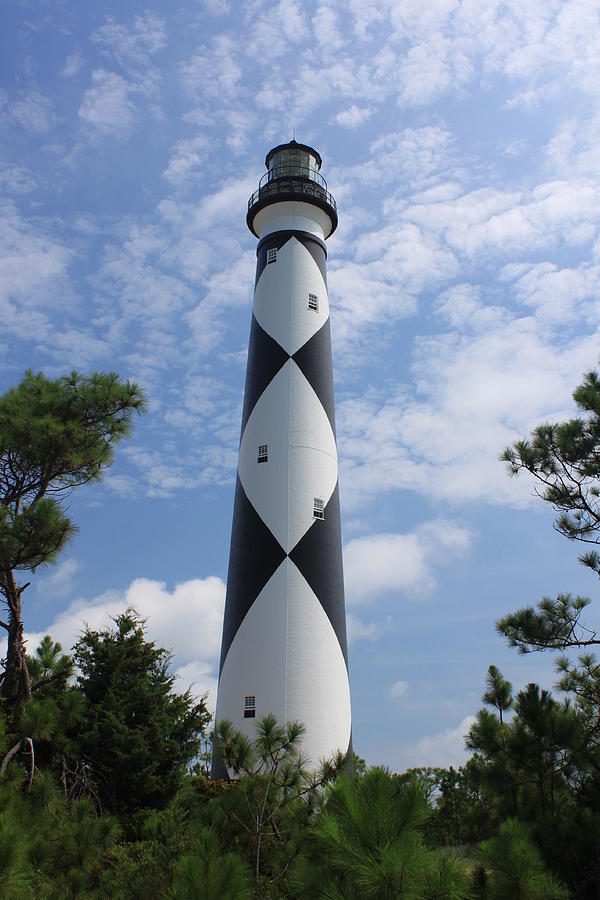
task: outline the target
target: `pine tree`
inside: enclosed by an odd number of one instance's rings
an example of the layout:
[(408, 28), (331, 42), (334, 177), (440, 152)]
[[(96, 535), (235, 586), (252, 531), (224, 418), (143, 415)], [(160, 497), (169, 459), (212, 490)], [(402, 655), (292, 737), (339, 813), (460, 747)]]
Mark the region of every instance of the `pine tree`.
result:
[(120, 381), (116, 373), (81, 376), (76, 373), (54, 380), (28, 372), (20, 383), (0, 397), (0, 594), (8, 611), (8, 622), (0, 622), (8, 634), (7, 658), (1, 688), (4, 699), (14, 705), (17, 701), (30, 698), (32, 690), (23, 636), (22, 595), (29, 583), (18, 584), (15, 572), (33, 571), (42, 564), (54, 561), (77, 530), (64, 511), (64, 502), (73, 488), (98, 480), (112, 461), (114, 445), (130, 433), (132, 414), (144, 410), (144, 396), (136, 384)]
[[(239, 779), (237, 790), (223, 796), (219, 803), (233, 830), (242, 829), (241, 842), (247, 844), (252, 854), (256, 881), (260, 880), (266, 850), (272, 877), (276, 878), (282, 870), (287, 868), (296, 851), (298, 834), (307, 825), (319, 799), (322, 786), (335, 778), (346, 762), (342, 755), (324, 763), (317, 773), (309, 773), (300, 749), (304, 726), (299, 722), (278, 723), (274, 716), (269, 714), (259, 719), (256, 724), (256, 738), (252, 741), (235, 729), (227, 719), (218, 723), (214, 738), (215, 751), (223, 762), (230, 776)], [(283, 851), (282, 865), (276, 864), (279, 849)]]
[(483, 842), (475, 852), (476, 857), (490, 873), (485, 896), (492, 900), (562, 900), (568, 900), (568, 891), (546, 870), (539, 851), (531, 840), (527, 828), (515, 819), (510, 819), (501, 825), (498, 837)]
[[(562, 423), (547, 423), (536, 428), (529, 440), (521, 440), (505, 450), (500, 458), (505, 460), (512, 476), (526, 470), (535, 478), (537, 495), (559, 512), (554, 528), (569, 539), (589, 544), (600, 544), (600, 374), (591, 370), (572, 394), (581, 415)], [(556, 599), (545, 597), (535, 606), (526, 606), (498, 621), (497, 630), (522, 652), (592, 646), (600, 643), (595, 631), (582, 624), (581, 615), (590, 601), (585, 597), (559, 594)], [(579, 561), (600, 575), (600, 556), (595, 550), (579, 555)]]
[(489, 665), (488, 672), (486, 678), (486, 682), (488, 689), (483, 696), (483, 702), (494, 707), (498, 710), (500, 724), (503, 724), (503, 713), (510, 709), (513, 705), (512, 686), (509, 681), (505, 679), (495, 665)]
[(79, 737), (82, 753), (88, 764), (99, 793), (108, 809), (129, 815), (144, 808), (161, 808), (174, 796), (189, 765), (197, 753), (204, 731), (211, 719), (203, 699), (195, 702), (189, 690), (178, 694), (174, 689), (176, 676), (170, 673), (171, 653), (146, 639), (144, 623), (132, 609), (114, 618), (115, 627), (100, 631), (86, 630), (74, 649), (74, 660), (79, 670), (77, 688), (82, 693), (85, 703)]
[[(422, 898), (426, 896), (425, 885), (437, 861), (437, 856), (424, 845), (421, 829), (431, 812), (417, 780), (405, 784), (395, 778), (384, 768), (373, 768), (360, 778), (351, 781), (343, 777), (337, 780), (330, 793), (326, 805), (313, 826), (308, 851), (295, 873), (295, 885), (300, 898), (336, 897), (355, 900), (366, 898)], [(434, 878), (429, 881), (429, 887), (433, 888)]]

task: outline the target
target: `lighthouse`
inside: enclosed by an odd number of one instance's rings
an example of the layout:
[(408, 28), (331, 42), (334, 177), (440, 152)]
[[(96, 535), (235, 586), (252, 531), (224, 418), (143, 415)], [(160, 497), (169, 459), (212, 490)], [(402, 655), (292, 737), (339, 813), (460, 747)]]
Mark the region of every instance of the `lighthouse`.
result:
[(329, 305), (326, 274), (326, 241), (338, 224), (336, 205), (320, 172), (322, 161), (317, 151), (294, 140), (271, 149), (265, 159), (266, 171), (248, 202), (247, 225), (258, 241), (256, 274), (246, 376), (219, 675), (216, 722), (227, 719), (252, 740), (257, 719), (271, 712), (281, 724), (297, 719), (306, 727), (302, 748), (312, 768), (337, 751), (350, 751), (351, 718), (342, 558)]

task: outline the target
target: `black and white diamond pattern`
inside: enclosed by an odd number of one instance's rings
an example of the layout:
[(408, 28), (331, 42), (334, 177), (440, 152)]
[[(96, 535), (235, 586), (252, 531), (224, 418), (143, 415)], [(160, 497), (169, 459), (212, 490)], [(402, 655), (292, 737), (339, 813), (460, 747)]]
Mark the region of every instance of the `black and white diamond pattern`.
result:
[[(328, 501), (337, 483), (338, 473), (335, 439), (327, 415), (314, 390), (293, 359), (288, 359), (261, 395), (248, 419), (240, 444), (238, 473), (247, 498), (280, 545), (289, 553), (313, 523), (313, 498), (318, 497)], [(257, 446), (265, 442), (269, 449), (269, 465), (257, 467)]]
[[(325, 279), (325, 250), (321, 243), (302, 233), (278, 232), (260, 245), (251, 329), (222, 645), (217, 718), (235, 718), (245, 691), (256, 696), (257, 716), (271, 711), (281, 719), (300, 718), (307, 725), (308, 744), (303, 748), (317, 763), (319, 757), (336, 749), (346, 749), (350, 740), (350, 714), (341, 543), (328, 298)], [(325, 503), (325, 520), (314, 519), (313, 506), (316, 497)], [(257, 464), (257, 446), (268, 445), (268, 464)], [(268, 246), (278, 247), (277, 262), (266, 264)], [(318, 295), (318, 311), (308, 308), (308, 293)]]
[[(258, 322), (289, 356), (293, 356), (322, 327), (329, 317), (329, 309), (326, 286), (322, 275), (312, 256), (301, 242), (293, 237), (278, 251), (277, 262), (265, 267), (255, 288), (253, 311)], [(308, 309), (308, 292), (316, 295), (319, 299), (319, 308), (316, 312)], [(290, 271), (293, 275), (291, 302), (285, 302), (290, 292)]]

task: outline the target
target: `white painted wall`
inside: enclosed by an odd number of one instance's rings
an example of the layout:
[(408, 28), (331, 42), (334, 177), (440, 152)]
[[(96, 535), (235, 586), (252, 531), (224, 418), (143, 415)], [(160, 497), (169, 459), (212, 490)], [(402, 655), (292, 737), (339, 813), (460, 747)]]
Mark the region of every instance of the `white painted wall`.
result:
[[(327, 290), (320, 269), (309, 251), (296, 238), (292, 238), (278, 251), (276, 263), (265, 265), (255, 289), (253, 310), (258, 322), (291, 356), (321, 328), (329, 316), (329, 308)], [(319, 311), (308, 310), (308, 293), (318, 295)]]
[[(307, 727), (302, 749), (315, 768), (322, 759), (349, 747), (351, 720), (348, 674), (337, 636), (319, 600), (293, 562), (286, 557), (253, 603), (231, 644), (220, 677), (216, 719), (228, 718), (250, 738), (254, 737), (257, 717), (272, 712), (280, 722), (299, 720)], [(248, 499), (287, 553), (291, 550), (314, 523), (313, 502), (317, 496), (327, 504), (337, 484), (338, 470), (336, 442), (329, 420), (315, 392), (293, 359), (288, 360), (258, 400), (246, 424), (240, 445), (238, 473)], [(292, 238), (278, 252), (276, 263), (265, 265), (256, 287), (253, 310), (260, 325), (292, 356), (325, 324), (330, 313), (325, 283), (315, 259), (299, 240)], [(277, 230), (300, 229), (322, 238), (330, 232), (330, 218), (316, 207), (300, 202), (274, 204), (257, 215), (254, 225), (262, 236)], [(244, 696), (256, 695), (256, 718), (244, 719)], [(268, 444), (268, 463), (257, 463), (258, 444)], [(319, 312), (307, 309), (309, 292), (319, 296)]]
[(271, 233), (281, 230), (299, 230), (311, 233), (323, 240), (331, 234), (332, 224), (330, 219), (325, 211), (311, 204), (300, 201), (284, 201), (269, 205), (257, 213), (253, 222), (255, 231), (262, 238)]
[[(232, 643), (221, 674), (217, 707), (217, 720), (226, 718), (251, 739), (255, 736), (255, 719), (272, 712), (280, 722), (299, 720), (307, 727), (301, 747), (313, 767), (336, 751), (346, 752), (350, 738), (350, 695), (347, 671), (337, 637), (321, 605), (292, 561), (285, 558), (250, 609)], [(256, 696), (256, 718), (245, 719), (243, 713), (245, 694)]]

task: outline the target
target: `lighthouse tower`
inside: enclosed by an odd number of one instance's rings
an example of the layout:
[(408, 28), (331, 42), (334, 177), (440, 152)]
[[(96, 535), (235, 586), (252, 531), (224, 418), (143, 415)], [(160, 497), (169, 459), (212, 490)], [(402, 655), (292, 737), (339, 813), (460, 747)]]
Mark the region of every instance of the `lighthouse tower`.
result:
[(320, 172), (321, 158), (313, 148), (293, 141), (271, 149), (266, 158), (266, 172), (248, 203), (247, 225), (259, 241), (241, 432), (220, 666), (216, 720), (228, 719), (251, 739), (255, 736), (256, 718), (272, 712), (280, 724), (296, 719), (307, 727), (301, 748), (313, 767), (336, 751), (348, 752), (352, 735), (342, 563), (330, 328), (326, 273), (326, 240), (337, 227), (336, 205)]

